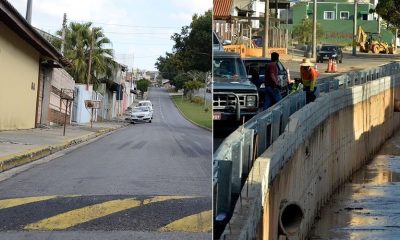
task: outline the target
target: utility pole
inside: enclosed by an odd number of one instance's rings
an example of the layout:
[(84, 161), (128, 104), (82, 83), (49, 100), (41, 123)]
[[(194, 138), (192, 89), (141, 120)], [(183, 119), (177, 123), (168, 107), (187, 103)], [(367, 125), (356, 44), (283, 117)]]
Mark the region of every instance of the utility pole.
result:
[(26, 21), (30, 24), (31, 24), (32, 10), (32, 0), (28, 0), (27, 3), (26, 17)]
[(62, 36), (61, 49), (61, 53), (64, 55), (65, 38), (66, 31), (67, 17), (65, 12), (63, 16), (62, 32)]
[(91, 78), (91, 72), (92, 58), (92, 54), (94, 42), (94, 36), (95, 32), (92, 27), (91, 36), (91, 41), (89, 53), (89, 62), (88, 67), (87, 84), (87, 90), (89, 90), (89, 86)]
[(263, 55), (264, 57), (268, 57), (268, 51), (269, 33), (269, 0), (265, 0), (265, 12), (264, 17), (265, 21), (264, 32), (264, 40), (263, 51)]
[(279, 24), (277, 20), (278, 20), (278, 0), (275, 0), (275, 19), (276, 23), (275, 21), (275, 27), (279, 27)]
[(379, 15), (378, 16), (378, 33), (380, 36), (381, 32), (381, 20), (379, 19), (381, 19)]
[(396, 55), (397, 51), (397, 44), (398, 32), (398, 28), (396, 28), (395, 32), (394, 47), (394, 52)]
[(313, 7), (313, 31), (312, 48), (312, 58), (315, 59), (316, 59), (316, 46), (317, 42), (316, 38), (317, 32), (316, 28), (317, 24), (317, 0), (314, 0)]
[(353, 44), (352, 55), (355, 56), (356, 56), (356, 49), (357, 33), (357, 6), (358, 0), (354, 0), (354, 9), (353, 26)]

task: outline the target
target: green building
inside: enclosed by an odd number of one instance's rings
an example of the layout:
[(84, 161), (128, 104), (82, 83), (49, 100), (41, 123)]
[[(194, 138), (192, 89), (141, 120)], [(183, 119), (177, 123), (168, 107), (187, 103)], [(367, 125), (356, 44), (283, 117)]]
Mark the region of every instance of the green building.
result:
[[(353, 31), (354, 7), (354, 2), (349, 2), (338, 0), (334, 2), (318, 1), (317, 6), (317, 20), (324, 32), (324, 36), (318, 41), (323, 43), (347, 45), (351, 45), (352, 41)], [(357, 26), (361, 26), (367, 32), (378, 32), (378, 22), (374, 14), (370, 14), (370, 9), (374, 9), (374, 5), (369, 3), (359, 3), (357, 7)], [(292, 27), (300, 23), (305, 18), (313, 18), (313, 2), (299, 2), (292, 6), (290, 15), (292, 16)], [(392, 32), (382, 28), (381, 33), (382, 39), (388, 43), (394, 42), (394, 35)]]

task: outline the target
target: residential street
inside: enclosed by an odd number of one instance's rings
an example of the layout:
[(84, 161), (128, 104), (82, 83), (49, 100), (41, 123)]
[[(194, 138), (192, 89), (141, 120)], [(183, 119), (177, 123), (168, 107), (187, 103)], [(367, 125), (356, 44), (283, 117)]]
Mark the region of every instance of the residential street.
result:
[(190, 123), (182, 117), (171, 101), (165, 89), (159, 88), (151, 88), (149, 98), (154, 106), (154, 118), (152, 123), (140, 123), (134, 124), (76, 148), (65, 150), (58, 154), (50, 161), (31, 167), (12, 176), (8, 176), (6, 172), (0, 174), (0, 179), (6, 179), (0, 182), (0, 239), (185, 239), (211, 239), (212, 216), (211, 211), (212, 207), (211, 176), (212, 134)]

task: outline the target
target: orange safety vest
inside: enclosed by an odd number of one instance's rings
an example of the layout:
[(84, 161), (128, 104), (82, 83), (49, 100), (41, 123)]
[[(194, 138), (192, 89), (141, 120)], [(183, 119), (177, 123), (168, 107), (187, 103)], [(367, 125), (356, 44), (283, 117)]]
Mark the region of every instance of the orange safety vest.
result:
[(308, 72), (304, 67), (301, 67), (300, 70), (301, 77), (304, 87), (309, 87), (311, 91), (313, 91), (317, 82), (318, 72), (312, 66)]

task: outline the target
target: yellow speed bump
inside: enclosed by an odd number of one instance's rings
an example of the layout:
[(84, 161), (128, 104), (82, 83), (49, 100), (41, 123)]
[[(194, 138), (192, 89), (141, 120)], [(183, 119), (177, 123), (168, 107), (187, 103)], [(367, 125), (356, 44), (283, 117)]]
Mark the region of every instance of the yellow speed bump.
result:
[(191, 215), (175, 221), (159, 229), (159, 231), (168, 232), (173, 232), (171, 231), (178, 232), (200, 232), (202, 233), (211, 232), (212, 228), (212, 212), (210, 209), (209, 211), (205, 211), (197, 214)]
[(127, 199), (113, 200), (77, 209), (56, 215), (52, 217), (41, 220), (37, 222), (26, 225), (23, 229), (30, 230), (60, 230), (65, 229), (99, 218), (119, 212), (129, 209), (153, 203), (158, 202), (175, 199), (189, 198), (184, 196), (157, 196), (143, 201), (132, 198)]
[(29, 224), (24, 227), (24, 229), (29, 230), (59, 230), (64, 229), (108, 215), (128, 209), (140, 206), (141, 201), (133, 199), (125, 199), (121, 200), (114, 200), (77, 209), (73, 210), (45, 219), (39, 221), (35, 223)]
[(43, 201), (56, 198), (59, 196), (40, 196), (38, 197), (28, 197), (22, 198), (6, 199), (0, 200), (0, 209), (10, 208), (13, 207), (26, 204)]

